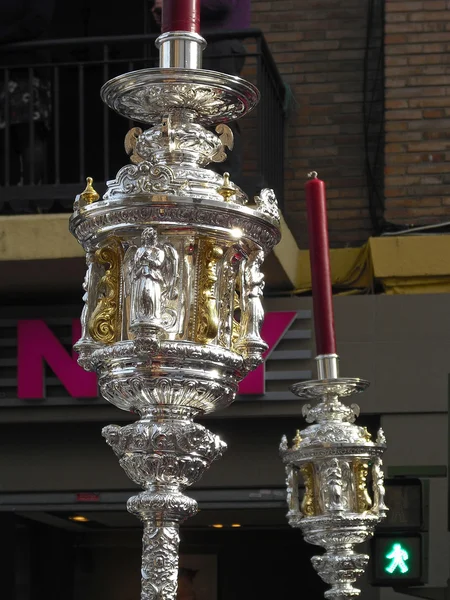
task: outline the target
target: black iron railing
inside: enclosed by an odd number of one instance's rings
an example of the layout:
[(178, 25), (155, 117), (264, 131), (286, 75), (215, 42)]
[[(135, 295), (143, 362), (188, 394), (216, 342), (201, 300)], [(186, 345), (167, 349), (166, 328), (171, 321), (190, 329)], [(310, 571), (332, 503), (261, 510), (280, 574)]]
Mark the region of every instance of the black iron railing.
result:
[[(101, 102), (98, 91), (105, 81), (126, 71), (157, 66), (158, 56), (154, 44), (157, 35), (135, 35), (131, 36), (46, 40), (0, 46), (0, 210), (4, 215), (24, 212), (64, 212), (71, 209), (74, 196), (84, 185), (86, 175), (94, 176), (99, 193), (103, 192), (106, 181), (114, 177), (118, 169), (128, 161), (123, 149), (123, 139), (128, 129), (135, 125), (116, 115)], [(241, 159), (243, 176), (239, 183), (251, 196), (265, 186), (274, 188), (281, 202), (283, 195), (284, 140), (284, 107), (285, 87), (263, 35), (258, 29), (205, 35), (210, 43), (228, 39), (240, 40), (243, 69), (241, 75), (256, 84), (263, 96), (256, 111), (240, 122), (242, 141)], [(223, 57), (209, 56), (208, 68), (214, 68)]]

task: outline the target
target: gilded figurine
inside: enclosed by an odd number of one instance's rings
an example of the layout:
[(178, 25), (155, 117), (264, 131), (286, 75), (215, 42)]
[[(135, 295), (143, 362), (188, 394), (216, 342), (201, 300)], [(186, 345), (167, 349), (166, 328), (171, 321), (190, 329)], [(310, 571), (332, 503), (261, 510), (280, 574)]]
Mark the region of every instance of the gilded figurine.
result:
[(218, 263), (223, 257), (223, 249), (211, 240), (202, 238), (199, 242), (199, 256), (200, 258), (198, 272), (198, 297), (199, 299), (197, 311), (195, 315), (194, 336), (195, 340), (205, 344), (210, 342), (215, 339), (218, 333), (219, 323), (218, 304), (217, 299)]
[(303, 477), (304, 484), (305, 490), (303, 498), (301, 505), (301, 510), (302, 514), (306, 517), (314, 516), (316, 511), (316, 507), (314, 485), (314, 479), (313, 464), (304, 464), (300, 466), (300, 470)]
[(355, 487), (356, 491), (356, 498), (357, 512), (362, 513), (370, 509), (372, 505), (372, 501), (367, 490), (367, 479), (369, 466), (367, 461), (361, 460), (356, 460), (354, 464)]

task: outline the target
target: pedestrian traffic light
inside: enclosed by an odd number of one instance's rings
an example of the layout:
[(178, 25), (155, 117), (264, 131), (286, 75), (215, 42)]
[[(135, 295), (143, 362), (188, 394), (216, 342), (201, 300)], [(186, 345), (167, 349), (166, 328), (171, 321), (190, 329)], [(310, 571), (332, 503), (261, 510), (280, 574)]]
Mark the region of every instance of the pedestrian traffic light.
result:
[(400, 531), (409, 532), (422, 530), (424, 523), (424, 508), (422, 484), (421, 480), (416, 478), (400, 478), (396, 479), (386, 479), (385, 483), (386, 495), (385, 500), (389, 510), (385, 519), (384, 518), (377, 528), (378, 531)]
[(383, 557), (390, 562), (385, 564), (384, 569), (385, 573), (394, 574), (398, 570), (401, 574), (405, 574), (409, 572), (410, 568), (409, 561), (411, 557), (408, 551), (403, 547), (402, 542), (397, 540), (392, 543), (392, 545), (387, 551)]
[(423, 583), (423, 545), (422, 534), (417, 533), (413, 534), (382, 534), (376, 535), (372, 542), (372, 561), (373, 583), (376, 585), (397, 587), (415, 585)]
[(419, 479), (399, 477), (395, 479), (387, 479), (385, 483), (386, 493), (386, 503), (389, 508), (387, 518), (383, 520), (377, 528), (375, 536), (372, 541), (371, 552), (371, 558), (372, 584), (378, 586), (404, 587), (420, 585), (426, 583), (428, 570), (427, 560), (428, 550), (428, 485)]

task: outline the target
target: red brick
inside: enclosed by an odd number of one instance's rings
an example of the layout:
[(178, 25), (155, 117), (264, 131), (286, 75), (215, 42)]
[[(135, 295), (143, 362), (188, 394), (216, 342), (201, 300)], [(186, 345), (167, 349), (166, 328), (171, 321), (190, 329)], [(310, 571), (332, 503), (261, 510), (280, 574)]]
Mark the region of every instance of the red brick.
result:
[(434, 109), (432, 110), (424, 110), (423, 113), (423, 117), (426, 119), (436, 119), (445, 117), (445, 110), (441, 109)]
[(424, 5), (428, 0), (424, 0), (424, 2), (417, 2), (413, 1), (409, 2), (408, 1), (398, 2), (393, 2), (389, 0), (385, 4), (385, 8), (386, 12), (396, 12), (411, 13), (422, 10)]
[(437, 10), (439, 11), (448, 9), (448, 3), (444, 0), (426, 0), (426, 2), (424, 2), (424, 7), (426, 10), (433, 11)]
[(409, 37), (404, 34), (400, 33), (395, 33), (397, 34), (386, 34), (385, 37), (385, 43), (388, 44), (407, 44), (409, 40)]
[(384, 171), (385, 175), (401, 175), (405, 173), (406, 173), (406, 171), (407, 167), (403, 166), (385, 166)]
[[(444, 42), (448, 42), (449, 40), (448, 32), (424, 32), (404, 34), (397, 34), (400, 35), (404, 35), (406, 43), (429, 43)], [(403, 43), (402, 41), (397, 43)]]
[(450, 75), (446, 76), (440, 76), (422, 76), (412, 77), (407, 80), (407, 85), (412, 87), (427, 86), (446, 86), (450, 85)]
[(418, 21), (421, 22), (428, 21), (432, 21), (449, 20), (449, 15), (448, 11), (444, 11), (440, 12), (436, 11), (420, 11), (416, 12), (411, 12), (408, 19), (412, 22)]
[(401, 154), (392, 154), (386, 158), (386, 164), (392, 165), (401, 164), (403, 165), (408, 164), (417, 163), (422, 161), (421, 155), (419, 154), (408, 153), (408, 154), (403, 153)]
[(392, 176), (389, 175), (385, 177), (385, 187), (393, 187), (400, 186), (402, 187), (406, 185), (414, 185), (419, 184), (421, 180), (418, 175), (410, 176), (400, 176), (402, 177)]
[(405, 13), (387, 13), (385, 17), (386, 24), (387, 23), (393, 23), (406, 22), (409, 16)]
[(386, 71), (386, 75), (390, 75), (385, 78), (385, 84), (386, 88), (399, 88), (406, 87), (407, 83), (407, 79), (406, 78), (394, 77), (394, 73), (391, 74), (391, 70), (387, 70), (389, 71)]
[[(417, 23), (387, 23), (385, 26), (385, 34), (395, 34), (402, 33), (419, 32), (424, 31), (425, 25)], [(385, 44), (386, 42), (386, 35), (385, 37)]]
[(410, 106), (408, 100), (386, 100), (385, 103), (385, 108), (388, 109), (400, 109), (407, 108)]
[(386, 120), (405, 120), (422, 119), (422, 110), (414, 109), (407, 109), (403, 110), (386, 110)]
[(442, 53), (438, 54), (412, 55), (407, 57), (408, 64), (415, 65), (424, 65), (428, 66), (434, 64), (442, 65), (446, 65), (450, 64), (450, 56)]
[(407, 172), (413, 174), (441, 174), (447, 171), (447, 165), (440, 163), (429, 162), (427, 163), (422, 163), (408, 166)]
[(386, 132), (385, 139), (387, 143), (395, 142), (418, 141), (422, 140), (422, 132), (417, 132), (412, 131), (408, 132)]
[(385, 152), (388, 153), (404, 153), (407, 149), (406, 145), (404, 145), (397, 143), (390, 143), (385, 145)]
[(387, 121), (385, 124), (385, 130), (386, 132), (393, 131), (407, 131), (408, 129), (408, 122), (404, 121)]
[(443, 141), (425, 141), (421, 142), (413, 142), (409, 144), (407, 150), (411, 152), (417, 152), (415, 151), (422, 152), (444, 151), (450, 149), (450, 143)]
[(411, 198), (393, 199), (389, 201), (389, 207), (400, 207), (404, 206), (411, 207), (417, 206), (419, 202), (421, 206), (436, 207), (441, 205), (441, 199), (438, 197), (425, 198), (421, 197), (420, 199), (416, 197), (417, 198)]
[(408, 87), (406, 86), (403, 88), (386, 89), (386, 97), (391, 98), (419, 98), (422, 96), (446, 96), (446, 89), (441, 87)]
[(450, 119), (441, 118), (437, 121), (434, 119), (428, 119), (420, 121), (409, 121), (408, 125), (408, 129), (414, 131), (421, 131), (425, 134), (431, 131), (450, 131)]
[(385, 59), (385, 65), (387, 69), (392, 66), (392, 67), (399, 66), (407, 65), (408, 63), (408, 57), (404, 56), (386, 56)]
[(422, 133), (423, 139), (426, 140), (446, 140), (450, 139), (450, 131), (446, 130), (442, 130), (438, 130), (430, 131), (426, 131)]

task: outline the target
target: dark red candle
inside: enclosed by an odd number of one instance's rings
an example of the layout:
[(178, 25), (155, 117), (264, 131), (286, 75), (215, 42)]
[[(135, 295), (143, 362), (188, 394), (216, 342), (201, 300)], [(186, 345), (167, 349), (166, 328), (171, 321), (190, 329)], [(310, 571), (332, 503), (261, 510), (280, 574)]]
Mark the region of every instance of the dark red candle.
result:
[(162, 7), (162, 33), (177, 31), (184, 31), (194, 33), (200, 33), (200, 0), (163, 0)]
[(329, 252), (328, 226), (327, 213), (325, 183), (317, 178), (317, 173), (310, 173), (310, 178), (305, 187), (311, 272), (315, 334), (317, 355), (336, 353), (336, 346), (334, 320)]

